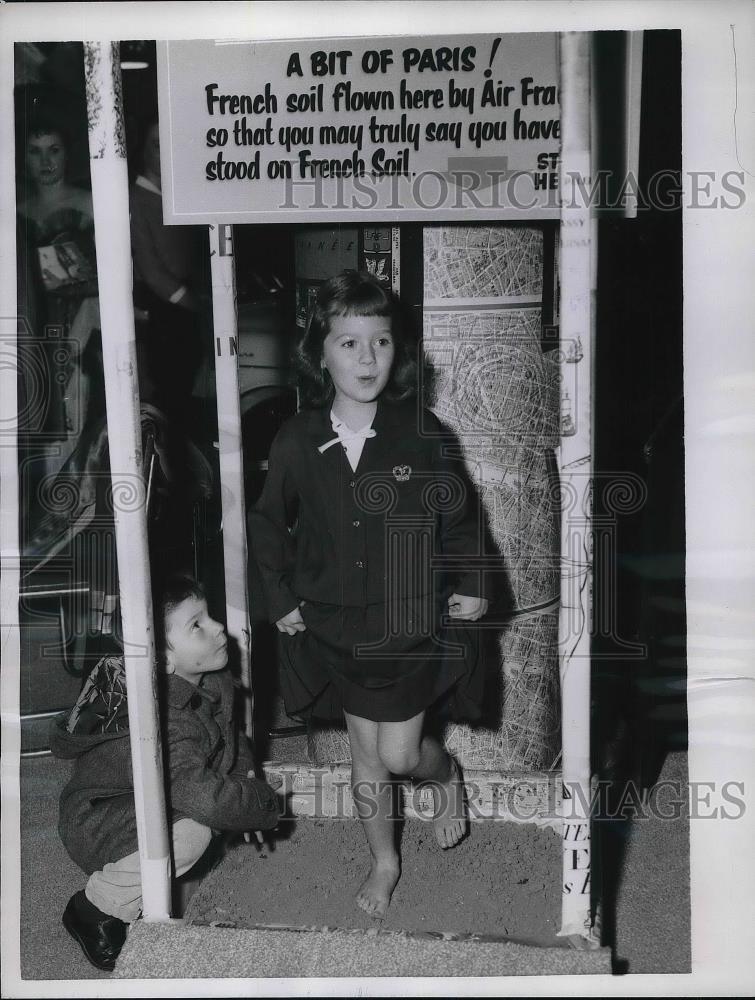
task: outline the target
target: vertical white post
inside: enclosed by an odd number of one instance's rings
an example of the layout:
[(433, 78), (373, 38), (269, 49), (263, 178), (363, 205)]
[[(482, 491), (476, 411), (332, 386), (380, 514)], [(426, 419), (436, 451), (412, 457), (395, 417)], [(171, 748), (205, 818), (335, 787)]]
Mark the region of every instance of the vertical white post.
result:
[(561, 587), (559, 638), (562, 711), (562, 761), (564, 792), (562, 925), (559, 934), (580, 942), (596, 943), (591, 935), (590, 766), (590, 655), (592, 607), (591, 483), (592, 469), (593, 295), (593, 234), (587, 197), (591, 176), (590, 135), (590, 36), (586, 33), (569, 33), (561, 35), (560, 56), (561, 92), (561, 150), (560, 183), (561, 200), (560, 309), (562, 363), (562, 435), (559, 457), (562, 496)]
[(218, 422), (227, 631), (239, 646), (241, 679), (245, 692), (245, 729), (249, 738), (253, 737), (252, 720), (253, 711), (250, 654), (250, 631), (247, 577), (247, 551), (241, 421), (238, 369), (238, 334), (233, 237), (232, 227), (227, 225), (210, 226), (210, 251), (216, 366), (216, 387)]
[(143, 917), (158, 922), (170, 918), (170, 859), (160, 741), (144, 480), (142, 474), (142, 455), (139, 394), (135, 341), (127, 170), (118, 43), (84, 43), (91, 178), (93, 199), (108, 431), (125, 664), (137, 826), (143, 890)]
[[(624, 109), (625, 131), (625, 144), (623, 161), (627, 177), (633, 176), (639, 184), (640, 129), (641, 125), (641, 95), (644, 31), (625, 31), (625, 98)], [(624, 211), (624, 218), (637, 218), (637, 206), (636, 187), (628, 186), (628, 195)]]

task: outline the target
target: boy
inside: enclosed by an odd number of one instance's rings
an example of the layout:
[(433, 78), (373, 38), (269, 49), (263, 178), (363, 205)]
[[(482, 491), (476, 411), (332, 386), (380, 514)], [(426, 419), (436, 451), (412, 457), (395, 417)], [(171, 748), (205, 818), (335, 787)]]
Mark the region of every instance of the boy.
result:
[[(175, 577), (164, 587), (155, 618), (157, 646), (164, 664), (161, 730), (165, 756), (168, 812), (175, 876), (183, 875), (203, 856), (214, 832), (271, 829), (277, 825), (279, 812), (276, 794), (266, 783), (253, 777), (253, 760), (244, 736), (238, 740), (232, 717), (234, 686), (227, 665), (227, 642), (222, 624), (211, 620), (202, 588), (191, 577)], [(57, 718), (50, 746), (56, 756), (75, 759), (73, 773), (60, 799), (59, 834), (70, 856), (90, 877), (84, 890), (71, 897), (63, 915), (63, 923), (95, 967), (111, 972), (125, 940), (129, 924), (141, 911), (141, 885), (123, 665), (119, 656), (100, 661), (69, 715)]]

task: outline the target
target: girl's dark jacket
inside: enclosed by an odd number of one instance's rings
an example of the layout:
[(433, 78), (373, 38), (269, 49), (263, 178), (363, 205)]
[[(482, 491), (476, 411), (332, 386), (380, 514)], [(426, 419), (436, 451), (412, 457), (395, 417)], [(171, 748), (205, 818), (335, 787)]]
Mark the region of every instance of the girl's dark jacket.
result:
[[(275, 792), (264, 782), (246, 775), (254, 766), (245, 736), (237, 737), (233, 716), (234, 686), (229, 670), (206, 674), (200, 687), (172, 674), (166, 677), (163, 694), (161, 731), (164, 748), (169, 821), (173, 822), (186, 816), (216, 831), (240, 831), (275, 828), (280, 813)], [(129, 736), (124, 700), (113, 698), (113, 685), (106, 679), (93, 694), (90, 686), (87, 702), (84, 689), (73, 711), (55, 719), (50, 747), (56, 756), (75, 760), (72, 775), (61, 795), (59, 810), (59, 834), (70, 856), (88, 875), (138, 849)], [(121, 658), (108, 658), (110, 681), (114, 670)]]
[[(379, 402), (372, 426), (377, 435), (366, 440), (356, 471), (352, 470), (339, 443), (321, 452), (319, 448), (334, 438), (329, 407), (302, 411), (283, 424), (272, 445), (263, 493), (248, 515), (248, 540), (252, 556), (250, 592), (264, 594), (268, 620), (275, 623), (305, 600), (330, 605), (363, 607), (396, 599), (395, 581), (401, 579), (402, 597), (413, 603), (428, 593), (451, 592), (478, 597), (490, 597), (490, 573), (482, 572), (484, 519), (477, 494), (469, 479), (460, 456), (460, 447), (432, 413), (413, 399), (398, 403)], [(390, 566), (391, 553), (400, 552), (398, 535), (424, 533), (428, 544), (406, 546), (412, 566), (400, 555), (401, 566)]]

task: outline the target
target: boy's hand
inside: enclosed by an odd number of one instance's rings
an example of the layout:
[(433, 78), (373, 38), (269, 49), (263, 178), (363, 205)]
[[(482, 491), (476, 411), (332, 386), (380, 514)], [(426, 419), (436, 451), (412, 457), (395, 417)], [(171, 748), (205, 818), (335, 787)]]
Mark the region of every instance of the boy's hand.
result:
[(278, 630), (292, 636), (297, 632), (305, 631), (306, 627), (299, 608), (298, 606), (275, 623)]
[[(246, 843), (251, 843), (253, 838), (254, 838), (259, 846), (263, 851), (266, 846), (266, 843), (262, 833), (260, 830), (256, 829), (252, 831), (244, 831), (244, 839)], [(248, 778), (258, 780), (254, 770), (250, 770), (246, 773)], [(274, 787), (272, 784), (270, 787)]]
[(462, 595), (454, 593), (448, 600), (449, 614), (451, 618), (472, 621), (476, 621), (487, 613), (488, 607), (488, 599)]

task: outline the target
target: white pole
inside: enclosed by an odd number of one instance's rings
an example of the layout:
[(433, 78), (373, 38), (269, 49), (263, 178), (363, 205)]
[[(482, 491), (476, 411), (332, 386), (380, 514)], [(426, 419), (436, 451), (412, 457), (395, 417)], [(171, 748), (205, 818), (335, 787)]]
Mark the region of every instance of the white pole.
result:
[(253, 711), (250, 654), (250, 631), (247, 578), (247, 552), (241, 421), (238, 370), (238, 340), (233, 233), (232, 227), (227, 225), (210, 226), (210, 246), (213, 316), (216, 362), (216, 387), (219, 443), (222, 521), (227, 627), (228, 634), (239, 646), (241, 680), (246, 694), (245, 711), (245, 728), (249, 739), (253, 737)]
[[(641, 125), (641, 95), (644, 31), (625, 31), (625, 99), (624, 108), (625, 130), (625, 147), (623, 161), (627, 177), (633, 176), (639, 184), (640, 129)], [(624, 211), (624, 218), (637, 218), (637, 206), (636, 187), (628, 186), (628, 195)]]
[(135, 341), (127, 170), (118, 43), (92, 43), (84, 44), (91, 177), (93, 197), (106, 402), (116, 542), (136, 815), (142, 879), (144, 920), (161, 921), (170, 919), (170, 859), (159, 729), (155, 657), (140, 420), (140, 406)]
[(561, 552), (561, 598), (559, 637), (562, 714), (562, 765), (564, 788), (562, 924), (559, 935), (571, 937), (575, 943), (596, 943), (591, 932), (590, 769), (590, 655), (592, 604), (591, 532), (593, 308), (593, 234), (585, 190), (589, 191), (591, 170), (590, 141), (590, 36), (586, 33), (568, 33), (561, 35), (560, 56), (561, 92), (561, 150), (560, 183), (561, 200), (560, 313), (562, 362), (562, 436), (559, 454), (562, 499)]

